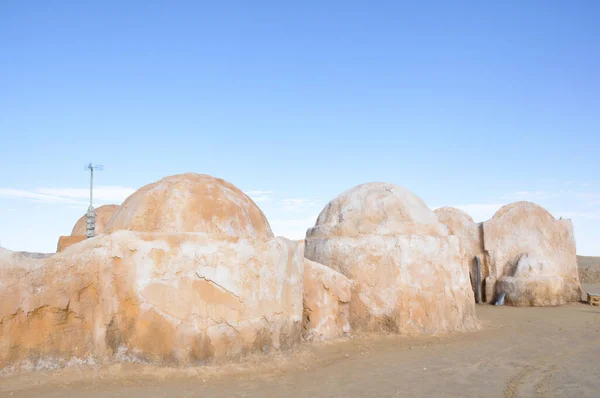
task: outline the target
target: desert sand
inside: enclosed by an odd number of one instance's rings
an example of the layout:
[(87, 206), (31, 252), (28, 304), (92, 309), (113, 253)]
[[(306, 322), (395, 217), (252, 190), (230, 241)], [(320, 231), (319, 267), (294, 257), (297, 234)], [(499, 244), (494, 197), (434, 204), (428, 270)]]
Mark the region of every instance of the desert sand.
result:
[(594, 284), (600, 284), (600, 257), (584, 256), (577, 256), (578, 262), (578, 266), (581, 283)]
[[(526, 308), (478, 305), (476, 309), (482, 328), (477, 332), (414, 338), (391, 335), (364, 336), (330, 342), (303, 345), (293, 352), (266, 357), (260, 355), (249, 357), (238, 363), (194, 368), (171, 369), (137, 364), (115, 364), (98, 368), (84, 367), (9, 376), (0, 379), (0, 396), (37, 397), (125, 397), (129, 398), (166, 397), (393, 397), (597, 397), (600, 390), (600, 368), (597, 363), (600, 353), (600, 308), (581, 303), (571, 303), (560, 307)], [(600, 285), (582, 285), (583, 292), (600, 291)]]

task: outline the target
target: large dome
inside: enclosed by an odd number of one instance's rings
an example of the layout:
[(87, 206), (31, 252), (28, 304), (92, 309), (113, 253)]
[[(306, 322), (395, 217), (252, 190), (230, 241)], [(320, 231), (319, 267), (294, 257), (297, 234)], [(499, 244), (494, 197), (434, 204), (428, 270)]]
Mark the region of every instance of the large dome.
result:
[(267, 219), (255, 203), (239, 189), (224, 180), (201, 174), (187, 173), (168, 177), (157, 182), (144, 186), (127, 198), (108, 225), (108, 229), (112, 231), (122, 229), (137, 231), (169, 233), (196, 232), (254, 239), (271, 239), (273, 235)]
[[(108, 223), (112, 217), (117, 211), (121, 207), (118, 205), (104, 205), (95, 209), (96, 217), (95, 233), (100, 234), (104, 232)], [(71, 235), (74, 236), (86, 236), (86, 215), (83, 215), (76, 223), (73, 228)]]
[(314, 227), (308, 230), (306, 238), (314, 238), (330, 236), (352, 236), (373, 234), (378, 235), (422, 235), (443, 236), (447, 235), (447, 228), (439, 222), (436, 216), (421, 199), (402, 187), (386, 183), (366, 183), (355, 187), (343, 193), (328, 204), (320, 214)]

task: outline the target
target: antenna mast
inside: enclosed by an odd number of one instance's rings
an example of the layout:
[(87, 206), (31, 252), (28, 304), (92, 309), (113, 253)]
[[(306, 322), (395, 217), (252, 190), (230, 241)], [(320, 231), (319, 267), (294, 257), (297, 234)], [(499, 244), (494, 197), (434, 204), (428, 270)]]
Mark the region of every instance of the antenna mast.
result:
[(91, 238), (95, 236), (95, 229), (96, 215), (93, 206), (93, 184), (94, 170), (100, 171), (104, 170), (102, 165), (93, 165), (90, 163), (84, 167), (84, 170), (90, 170), (90, 205), (86, 214), (86, 237)]

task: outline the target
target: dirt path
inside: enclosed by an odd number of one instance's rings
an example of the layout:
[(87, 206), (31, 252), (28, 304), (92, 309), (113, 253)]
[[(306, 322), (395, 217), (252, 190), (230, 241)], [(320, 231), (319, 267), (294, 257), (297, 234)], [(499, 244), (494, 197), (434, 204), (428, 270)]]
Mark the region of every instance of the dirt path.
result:
[[(239, 364), (216, 367), (176, 370), (137, 365), (115, 365), (98, 369), (69, 369), (56, 372), (19, 375), (0, 379), (0, 396), (29, 397), (118, 397), (137, 398), (162, 397), (397, 397), (598, 397), (600, 393), (600, 308), (581, 304), (572, 304), (555, 308), (524, 308), (477, 306), (478, 313), (483, 329), (479, 332), (435, 338), (410, 338), (394, 336), (365, 337), (325, 344), (305, 345), (297, 352), (284, 356), (250, 358)], [(590, 288), (600, 292), (599, 285)]]

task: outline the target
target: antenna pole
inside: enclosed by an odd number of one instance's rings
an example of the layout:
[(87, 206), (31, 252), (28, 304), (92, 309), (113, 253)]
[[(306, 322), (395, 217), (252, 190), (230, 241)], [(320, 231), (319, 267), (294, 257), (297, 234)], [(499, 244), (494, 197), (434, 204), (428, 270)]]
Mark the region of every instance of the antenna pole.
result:
[(90, 164), (89, 166), (91, 175), (90, 176), (90, 207), (94, 206), (93, 205), (93, 184), (94, 168), (90, 162)]
[(86, 216), (86, 237), (91, 238), (95, 236), (95, 229), (96, 215), (93, 206), (93, 185), (94, 169), (101, 170), (104, 168), (100, 165), (93, 165), (90, 163), (84, 168), (90, 170), (90, 204)]

